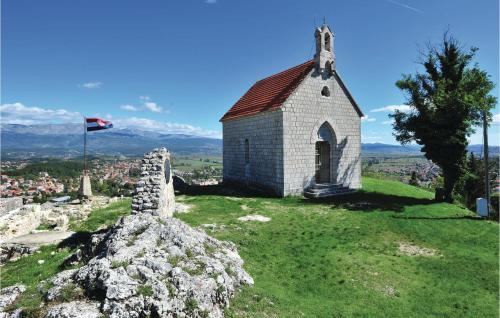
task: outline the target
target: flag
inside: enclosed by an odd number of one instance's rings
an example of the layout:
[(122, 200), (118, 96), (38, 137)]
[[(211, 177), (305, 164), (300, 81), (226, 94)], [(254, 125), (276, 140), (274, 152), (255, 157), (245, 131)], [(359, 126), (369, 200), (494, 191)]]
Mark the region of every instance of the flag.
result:
[(109, 121), (98, 118), (86, 118), (86, 127), (87, 131), (95, 131), (104, 129), (113, 128), (113, 124)]

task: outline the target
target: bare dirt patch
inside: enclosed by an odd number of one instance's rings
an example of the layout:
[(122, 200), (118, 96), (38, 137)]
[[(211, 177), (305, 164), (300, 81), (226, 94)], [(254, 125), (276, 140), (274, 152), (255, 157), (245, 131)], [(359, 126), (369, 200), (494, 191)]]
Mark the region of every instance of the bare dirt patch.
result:
[(188, 213), (190, 211), (191, 207), (190, 205), (185, 204), (177, 202), (175, 203), (174, 212), (177, 213)]
[(410, 256), (434, 256), (438, 255), (438, 251), (437, 250), (428, 248), (420, 247), (419, 246), (404, 242), (399, 242), (399, 250), (402, 254)]
[(260, 215), (246, 215), (248, 216), (239, 217), (238, 220), (241, 221), (245, 222), (248, 221), (269, 222), (271, 219), (271, 218)]

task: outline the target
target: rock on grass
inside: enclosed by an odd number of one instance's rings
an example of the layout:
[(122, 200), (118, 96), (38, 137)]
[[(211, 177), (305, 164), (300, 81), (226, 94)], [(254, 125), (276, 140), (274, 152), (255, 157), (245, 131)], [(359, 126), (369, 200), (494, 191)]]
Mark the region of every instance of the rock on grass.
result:
[(26, 290), (25, 286), (21, 284), (17, 284), (12, 286), (11, 286), (0, 289), (0, 318), (2, 314), (4, 314), (5, 309), (16, 301), (17, 297), (21, 294)]
[(106, 234), (93, 236), (91, 244), (80, 251), (78, 258), (89, 260), (87, 264), (76, 270), (65, 271), (60, 273), (50, 281), (51, 288), (46, 292), (46, 299), (66, 300), (62, 304), (49, 308), (50, 317), (56, 317), (53, 313), (69, 310), (72, 295), (61, 295), (62, 291), (81, 289), (86, 297), (98, 302), (101, 314), (111, 317), (222, 317), (224, 308), (229, 305), (229, 300), (242, 285), (253, 285), (253, 279), (242, 269), (243, 263), (233, 243), (220, 241), (190, 227), (180, 220), (141, 214), (124, 217)]

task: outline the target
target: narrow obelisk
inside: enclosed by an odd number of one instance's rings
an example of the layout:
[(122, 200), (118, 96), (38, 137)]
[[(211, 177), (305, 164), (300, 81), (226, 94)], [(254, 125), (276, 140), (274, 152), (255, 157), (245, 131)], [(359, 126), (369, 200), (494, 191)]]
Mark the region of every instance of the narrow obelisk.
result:
[(82, 175), (80, 179), (80, 185), (78, 193), (79, 198), (88, 200), (91, 199), (92, 195), (91, 185), (90, 181), (90, 177), (88, 173), (87, 164), (86, 147), (87, 149), (87, 130), (86, 119), (84, 116), (84, 166)]

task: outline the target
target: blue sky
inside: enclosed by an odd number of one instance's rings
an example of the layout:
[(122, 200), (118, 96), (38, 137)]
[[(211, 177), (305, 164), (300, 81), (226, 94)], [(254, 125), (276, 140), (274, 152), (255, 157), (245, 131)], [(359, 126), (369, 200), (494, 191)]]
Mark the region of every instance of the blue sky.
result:
[[(30, 124), (41, 123), (78, 122), (83, 115), (109, 117), (117, 127), (142, 127), (163, 132), (186, 133), (217, 137), (222, 133), (219, 119), (255, 81), (313, 58), (314, 26), (321, 24), (324, 17), (335, 33), (335, 49), (338, 70), (367, 117), (362, 124), (363, 142), (395, 143), (387, 116), (390, 109), (405, 102), (404, 96), (393, 84), (403, 74), (417, 71), (418, 50), (428, 41), (439, 42), (447, 29), (466, 46), (479, 46), (476, 62), (491, 75), (493, 81), (498, 84), (499, 72), (499, 9), (497, 0), (466, 1), (462, 0), (373, 0), (325, 1), (151, 0), (147, 1), (113, 0), (50, 0), (46, 1), (4, 0), (2, 4), (2, 122)], [(499, 127), (497, 123), (491, 126), (490, 139), (493, 144), (499, 144)], [(471, 142), (480, 144), (481, 136), (474, 135)], [(498, 86), (492, 94), (498, 97)]]

